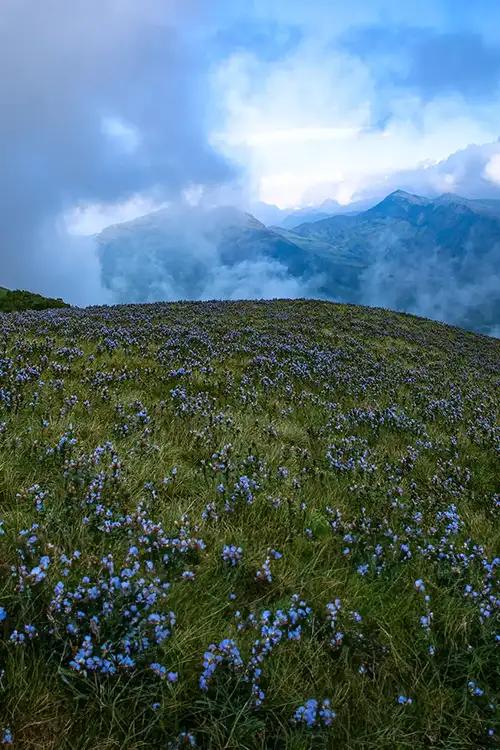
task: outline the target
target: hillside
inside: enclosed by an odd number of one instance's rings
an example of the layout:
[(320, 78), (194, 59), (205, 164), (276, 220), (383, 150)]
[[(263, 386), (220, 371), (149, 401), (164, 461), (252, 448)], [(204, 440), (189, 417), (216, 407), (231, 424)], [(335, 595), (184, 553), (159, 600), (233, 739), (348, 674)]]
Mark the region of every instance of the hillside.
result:
[[(211, 290), (217, 289), (216, 297), (231, 297), (241, 277), (242, 285), (250, 289), (246, 279), (246, 272), (249, 259), (261, 258), (268, 264), (299, 277), (303, 275), (307, 261), (300, 247), (267, 227), (250, 214), (229, 207), (209, 210), (186, 208), (180, 213), (163, 209), (135, 220), (109, 227), (98, 235), (97, 241), (103, 284), (116, 294), (118, 301), (137, 302), (173, 298), (205, 299), (207, 295), (207, 279)], [(219, 286), (219, 268), (227, 270), (227, 286)], [(241, 269), (238, 273), (230, 273), (235, 269)]]
[(499, 509), (497, 458), (499, 435), (496, 392), (500, 370), (500, 341), (387, 310), (302, 300), (268, 302), (219, 302), (140, 305), (16, 313), (0, 317), (0, 732), (18, 748), (296, 748), (485, 748), (494, 746), (497, 659), (496, 628)]
[(0, 286), (0, 312), (9, 312), (33, 309), (34, 310), (41, 310), (55, 308), (67, 307), (68, 305), (61, 299), (48, 298), (38, 294), (23, 290), (9, 290)]
[[(477, 331), (488, 332), (500, 323), (500, 200), (469, 200), (450, 194), (431, 199), (396, 191), (372, 208), (352, 216), (334, 216), (317, 222), (301, 224), (292, 233), (307, 238), (310, 242), (319, 241), (331, 245), (337, 255), (358, 259), (364, 266), (352, 282), (348, 300), (408, 311), (459, 325)], [(334, 285), (329, 278), (322, 291)], [(293, 235), (287, 232), (288, 241), (294, 241)]]
[(345, 302), (380, 306), (421, 315), (488, 334), (497, 332), (500, 324), (500, 200), (469, 200), (450, 194), (431, 199), (396, 191), (368, 210), (336, 215), (290, 228), (275, 226), (267, 227), (252, 216), (231, 208), (206, 210), (191, 207), (173, 213), (166, 209), (104, 230), (97, 238), (103, 283), (117, 302), (136, 302), (172, 299), (251, 298), (282, 296), (322, 298)]

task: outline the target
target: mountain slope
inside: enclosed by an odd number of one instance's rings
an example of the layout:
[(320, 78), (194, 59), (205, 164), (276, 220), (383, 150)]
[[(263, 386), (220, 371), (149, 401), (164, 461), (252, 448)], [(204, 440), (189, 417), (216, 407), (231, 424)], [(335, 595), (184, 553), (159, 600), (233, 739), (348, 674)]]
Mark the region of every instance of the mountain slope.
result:
[(105, 229), (97, 238), (98, 248), (104, 284), (115, 292), (119, 300), (128, 301), (183, 298), (196, 299), (217, 296), (260, 296), (252, 293), (253, 287), (245, 294), (244, 280), (249, 276), (262, 278), (265, 273), (281, 280), (291, 278), (293, 284), (290, 288), (298, 297), (300, 289), (297, 281), (308, 271), (309, 260), (300, 246), (279, 233), (268, 228), (251, 215), (229, 207), (206, 210), (190, 208), (174, 213), (168, 210), (161, 210), (141, 218)]
[(97, 237), (103, 282), (114, 294), (117, 302), (183, 299), (289, 297), (310, 296), (386, 307), (422, 315), (483, 332), (495, 331), (500, 322), (500, 200), (469, 200), (448, 193), (434, 200), (396, 190), (375, 206), (354, 215), (336, 215), (319, 221), (303, 223), (291, 230), (275, 226), (267, 227), (253, 216), (231, 208), (210, 209), (188, 208), (174, 212), (164, 209), (136, 220), (108, 228)]
[[(397, 190), (371, 209), (354, 216), (336, 216), (317, 222), (304, 224), (295, 228), (293, 234), (332, 245), (337, 254), (362, 259), (364, 268), (353, 285), (351, 301), (375, 304), (426, 315), (483, 331), (500, 322), (500, 200), (469, 200), (450, 194), (432, 200)], [(295, 241), (288, 232), (287, 237)]]
[(25, 310), (40, 310), (65, 307), (69, 306), (61, 299), (48, 298), (38, 294), (23, 290), (10, 290), (0, 286), (0, 312), (9, 312)]
[(12, 732), (12, 750), (237, 750), (494, 750), (488, 731), (496, 725), (492, 705), (498, 693), (498, 510), (498, 389), (500, 341), (410, 316), (380, 310), (308, 300), (247, 301), (108, 306), (0, 316), (0, 667), (0, 748), (3, 727)]

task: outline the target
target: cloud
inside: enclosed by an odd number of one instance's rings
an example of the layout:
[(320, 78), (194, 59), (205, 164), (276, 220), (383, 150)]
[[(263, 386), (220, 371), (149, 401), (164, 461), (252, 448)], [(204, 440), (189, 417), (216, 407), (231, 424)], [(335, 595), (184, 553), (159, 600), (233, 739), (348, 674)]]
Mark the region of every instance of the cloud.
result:
[(157, 200), (151, 195), (135, 194), (123, 201), (114, 202), (80, 203), (71, 208), (63, 217), (63, 225), (69, 235), (84, 236), (91, 236), (112, 225), (129, 221), (157, 210), (168, 204)]
[(269, 62), (249, 53), (238, 53), (218, 64), (213, 77), (214, 94), (220, 102), (222, 127), (214, 133), (212, 141), (218, 149), (245, 168), (256, 198), (284, 207), (315, 203), (332, 198), (344, 203), (383, 180), (406, 170), (419, 170), (424, 163), (433, 164), (474, 142), (481, 144), (497, 138), (500, 118), (500, 98), (493, 98), (479, 109), (466, 106), (461, 96), (425, 100), (409, 87), (386, 88), (373, 66), (359, 56), (337, 46), (306, 38), (285, 57)]
[[(428, 242), (425, 247), (425, 260), (420, 253), (408, 252), (397, 236), (391, 237), (389, 232), (376, 248), (371, 263), (362, 275), (360, 282), (359, 303), (399, 310), (495, 335), (498, 328), (495, 324), (500, 308), (500, 274), (498, 268), (498, 260), (500, 256), (500, 239), (486, 246), (479, 255), (475, 252), (468, 254), (461, 247), (457, 259)], [(478, 272), (479, 259), (482, 271)]]
[[(459, 95), (474, 102), (483, 99), (489, 99), (498, 92), (500, 84), (500, 43), (497, 36), (496, 40), (487, 39), (484, 34), (472, 28), (453, 30), (411, 25), (379, 24), (353, 27), (346, 31), (339, 41), (341, 47), (360, 58), (373, 69), (380, 86), (384, 88), (413, 90), (425, 101), (442, 96)], [(491, 23), (500, 23), (500, 14), (497, 10)]]
[(103, 282), (113, 302), (134, 302), (183, 299), (236, 299), (296, 297), (314, 293), (316, 282), (291, 273), (287, 265), (290, 257), (284, 257), (283, 261), (268, 254), (272, 249), (265, 228), (250, 217), (233, 209), (207, 210), (177, 203), (165, 209), (122, 226), (108, 228), (97, 238)]
[(500, 85), (500, 44), (490, 45), (477, 33), (463, 32), (416, 35), (415, 42), (410, 50), (410, 62), (407, 74), (401, 83), (416, 87), (425, 99), (445, 93), (458, 93), (471, 100), (489, 98), (497, 93)]
[[(79, 284), (78, 267), (69, 265), (67, 279), (58, 278), (59, 289), (47, 260), (41, 232), (47, 233), (47, 222), (56, 223), (58, 216), (78, 204), (127, 202), (133, 194), (146, 196), (156, 189), (166, 199), (194, 183), (216, 184), (232, 177), (234, 169), (208, 145), (207, 138), (206, 78), (208, 65), (202, 45), (194, 45), (186, 33), (192, 23), (202, 20), (200, 3), (177, 0), (120, 0), (45, 0), (3, 0), (0, 19), (0, 142), (2, 149), (0, 220), (2, 227), (2, 257), (1, 282), (8, 286), (23, 286), (71, 297)], [(58, 229), (52, 235), (65, 242)], [(64, 244), (57, 249), (64, 255)]]
[(414, 169), (395, 171), (389, 174), (380, 174), (372, 179), (370, 183), (363, 186), (355, 193), (356, 198), (382, 197), (396, 189), (402, 189), (409, 192), (431, 197), (451, 192), (467, 198), (500, 198), (500, 139), (490, 143), (480, 144), (472, 144), (435, 163), (427, 163), (419, 166)]
[[(291, 25), (287, 23), (280, 23), (275, 20), (248, 17), (242, 21), (241, 17), (230, 22), (216, 31), (213, 42), (222, 56), (230, 55), (236, 51), (251, 52), (268, 61), (276, 60), (290, 52), (302, 40), (302, 31), (299, 25)], [(246, 11), (242, 6), (241, 11)]]
[(500, 195), (500, 145), (499, 143), (498, 152), (493, 154), (488, 160), (484, 168), (483, 173), (484, 178), (495, 185), (498, 185)]

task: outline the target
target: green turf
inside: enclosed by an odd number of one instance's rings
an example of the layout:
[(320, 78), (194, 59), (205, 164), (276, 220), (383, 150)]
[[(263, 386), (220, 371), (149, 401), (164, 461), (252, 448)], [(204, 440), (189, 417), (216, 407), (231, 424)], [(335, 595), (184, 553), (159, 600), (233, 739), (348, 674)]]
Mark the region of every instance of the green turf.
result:
[[(497, 394), (500, 342), (420, 319), (383, 310), (299, 300), (293, 301), (151, 305), (0, 315), (0, 561), (0, 603), (8, 614), (0, 628), (0, 729), (11, 728), (15, 748), (161, 748), (190, 746), (175, 738), (190, 731), (203, 748), (437, 748), (453, 750), (494, 746), (498, 679), (495, 562), (499, 547)], [(93, 601), (87, 589), (108, 580), (103, 557), (112, 552), (116, 574), (133, 563), (126, 557), (132, 543), (139, 547), (140, 578), (171, 583), (167, 598), (147, 612), (176, 613), (171, 636), (134, 654), (134, 666), (109, 675), (71, 666), (85, 633), (91, 636), (95, 654), (116, 656), (127, 627), (126, 600), (117, 597), (110, 615), (99, 610), (107, 594)], [(282, 624), (282, 637), (262, 663), (263, 704), (256, 707), (252, 698), (250, 656), (261, 626), (238, 630), (236, 623), (254, 613), (288, 611), (295, 593), (311, 608), (298, 640), (288, 639), (291, 623)], [(199, 686), (204, 651), (226, 638), (235, 640), (245, 666), (238, 670), (221, 663), (206, 693)], [(337, 715), (331, 726), (308, 727), (292, 720), (297, 709), (309, 699), (329, 699)], [(84, 586), (68, 614), (50, 604), (59, 580), (68, 592)], [(243, 549), (242, 561), (234, 567), (221, 560), (222, 547), (233, 544)], [(255, 580), (271, 548), (283, 554), (271, 562), (272, 581)], [(9, 639), (27, 624), (35, 625), (38, 635), (18, 646)], [(179, 674), (175, 684), (156, 676), (148, 666), (154, 661)], [(242, 476), (253, 480), (251, 504), (235, 489)], [(343, 604), (333, 629), (325, 606), (338, 598)], [(43, 581), (31, 573), (44, 554), (51, 558)], [(173, 549), (170, 541), (181, 534), (189, 541), (186, 554)], [(162, 527), (140, 532), (140, 503), (145, 517)], [(213, 502), (217, 518), (203, 518), (204, 509)], [(37, 511), (35, 483), (46, 495)], [(78, 623), (78, 635), (67, 634), (68, 622)], [(331, 644), (338, 631), (345, 633), (341, 645)], [(60, 555), (82, 554), (68, 565)], [(203, 539), (206, 548), (197, 550), (191, 539)], [(429, 630), (419, 620), (431, 611)], [(95, 448), (111, 443), (96, 460)], [(193, 571), (195, 580), (183, 580), (184, 571)], [(414, 586), (422, 578), (425, 593)], [(117, 525), (106, 531), (105, 519)]]
[(40, 310), (67, 307), (68, 305), (61, 298), (54, 299), (24, 290), (10, 290), (0, 286), (0, 312), (9, 312), (34, 309), (35, 310)]

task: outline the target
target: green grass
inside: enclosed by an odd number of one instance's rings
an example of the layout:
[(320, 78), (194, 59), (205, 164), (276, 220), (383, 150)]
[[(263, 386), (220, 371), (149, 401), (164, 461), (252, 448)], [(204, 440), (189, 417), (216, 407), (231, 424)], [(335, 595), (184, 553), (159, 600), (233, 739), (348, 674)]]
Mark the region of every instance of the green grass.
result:
[(67, 307), (69, 306), (61, 299), (48, 298), (38, 294), (23, 290), (9, 290), (0, 286), (0, 312), (10, 312), (26, 310), (40, 310)]
[[(151, 305), (0, 315), (0, 552), (0, 603), (8, 614), (0, 629), (0, 729), (10, 727), (16, 748), (153, 748), (186, 747), (176, 739), (182, 731), (191, 732), (203, 748), (438, 748), (449, 750), (494, 746), (498, 676), (495, 610), (490, 597), (498, 597), (493, 560), (499, 549), (496, 396), (500, 347), (497, 341), (406, 315), (352, 306), (300, 300), (290, 301)], [(116, 655), (129, 622), (125, 598), (111, 597), (114, 609), (105, 616), (100, 609), (107, 593), (93, 601), (87, 589), (110, 579), (101, 558), (112, 553), (116, 574), (133, 563), (126, 556), (131, 545), (138, 545), (139, 577), (171, 583), (168, 595), (145, 613), (176, 613), (170, 638), (134, 654), (135, 667), (109, 675), (70, 666), (85, 634), (91, 635), (95, 654)], [(289, 625), (281, 625), (284, 636), (262, 663), (263, 706), (254, 706), (247, 667), (260, 628), (237, 629), (237, 617), (289, 609), (296, 594), (311, 608), (299, 640), (287, 640)], [(246, 669), (219, 666), (207, 692), (199, 690), (204, 651), (226, 638), (235, 639)], [(292, 722), (295, 711), (310, 698), (330, 699), (337, 715), (331, 726), (309, 728)], [(251, 505), (238, 495), (228, 513), (223, 506), (242, 475), (256, 482)], [(83, 586), (67, 614), (51, 604), (57, 582), (64, 581), (66, 596)], [(221, 560), (222, 547), (231, 544), (243, 547), (243, 559), (234, 568)], [(255, 580), (271, 547), (284, 556), (271, 562), (272, 581)], [(169, 541), (184, 534), (187, 540), (204, 539), (204, 548), (177, 552)], [(38, 635), (21, 646), (11, 642), (11, 632), (34, 624)], [(180, 676), (174, 684), (158, 678), (147, 666), (156, 661)], [(51, 559), (45, 578), (37, 583), (29, 573), (45, 554)], [(332, 631), (325, 606), (338, 598), (343, 602), (340, 617)], [(20, 531), (39, 523), (32, 551)], [(144, 533), (136, 513), (138, 505), (155, 526)], [(35, 508), (35, 483), (46, 493), (41, 511)], [(53, 452), (64, 434), (75, 437), (74, 445)], [(433, 612), (429, 632), (419, 622), (428, 609)], [(221, 468), (213, 455), (230, 445)], [(111, 443), (99, 461), (93, 459), (95, 448)], [(474, 697), (467, 683), (473, 679), (484, 693)], [(60, 559), (76, 550), (82, 554), (69, 565)], [(336, 631), (345, 633), (342, 646), (330, 644)], [(201, 515), (214, 502), (218, 520)], [(422, 578), (430, 603), (414, 586)], [(80, 632), (72, 637), (65, 628), (76, 621)], [(105, 512), (116, 527), (103, 531)], [(344, 464), (344, 470), (332, 465), (327, 452)], [(400, 694), (412, 698), (412, 704), (398, 705)], [(194, 571), (194, 581), (183, 580), (183, 571)], [(463, 596), (469, 584), (477, 596)]]

